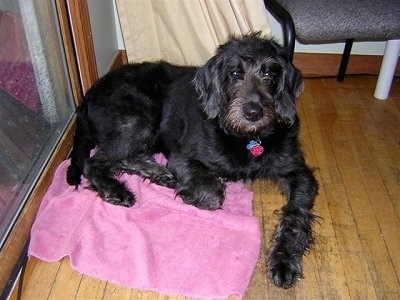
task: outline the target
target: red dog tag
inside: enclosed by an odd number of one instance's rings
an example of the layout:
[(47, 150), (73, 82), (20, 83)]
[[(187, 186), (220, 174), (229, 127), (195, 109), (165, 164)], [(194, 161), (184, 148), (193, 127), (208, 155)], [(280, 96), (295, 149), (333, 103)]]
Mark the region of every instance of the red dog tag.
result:
[(249, 151), (250, 149), (251, 154), (255, 157), (257, 157), (263, 153), (264, 151), (264, 149), (260, 142), (254, 141), (255, 140), (251, 140), (249, 144), (246, 146)]

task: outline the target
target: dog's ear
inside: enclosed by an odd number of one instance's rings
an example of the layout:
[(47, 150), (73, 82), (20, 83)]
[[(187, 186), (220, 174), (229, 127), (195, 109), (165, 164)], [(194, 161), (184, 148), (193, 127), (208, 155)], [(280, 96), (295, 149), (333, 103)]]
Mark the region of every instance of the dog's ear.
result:
[(295, 121), (296, 113), (296, 102), (297, 98), (301, 95), (304, 89), (304, 84), (302, 76), (300, 71), (296, 68), (291, 63), (287, 61), (284, 68), (280, 84), (279, 84), (277, 93), (276, 110), (281, 117), (284, 122), (291, 124)]
[(222, 76), (223, 60), (218, 57), (219, 56), (214, 56), (203, 66), (199, 68), (197, 72), (193, 81), (195, 86), (195, 88), (199, 95), (200, 105), (209, 119), (216, 118), (220, 112), (219, 108), (223, 98), (222, 83)]
[(290, 87), (294, 96), (295, 100), (303, 93), (304, 89), (304, 83), (302, 75), (300, 71), (289, 62), (288, 63), (288, 71), (287, 76), (288, 84)]

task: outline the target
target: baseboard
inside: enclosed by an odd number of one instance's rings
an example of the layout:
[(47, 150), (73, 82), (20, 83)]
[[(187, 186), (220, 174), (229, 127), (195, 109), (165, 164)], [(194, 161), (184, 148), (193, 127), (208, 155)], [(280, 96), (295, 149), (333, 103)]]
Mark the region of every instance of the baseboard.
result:
[[(308, 53), (294, 53), (294, 65), (301, 70), (304, 76), (336, 76), (338, 71), (341, 59), (341, 54), (330, 54)], [(359, 74), (378, 75), (382, 60), (382, 56), (372, 55), (351, 55), (346, 73), (347, 75), (354, 74)], [(399, 59), (395, 72), (396, 76), (400, 76), (400, 61)]]
[[(317, 76), (336, 76), (338, 71), (341, 59), (341, 54), (331, 54), (309, 53), (294, 53), (294, 65), (301, 70), (304, 76), (316, 77)], [(382, 60), (382, 56), (372, 55), (351, 55), (346, 73), (347, 75), (354, 74), (378, 75)], [(127, 56), (125, 50), (119, 50), (117, 53), (110, 66), (109, 71), (115, 70), (122, 65), (128, 62)], [(400, 60), (399, 60), (396, 67), (395, 75), (400, 77)]]
[(112, 71), (123, 65), (127, 63), (128, 61), (127, 57), (126, 52), (125, 50), (118, 50), (118, 51), (111, 64), (108, 70), (108, 72)]

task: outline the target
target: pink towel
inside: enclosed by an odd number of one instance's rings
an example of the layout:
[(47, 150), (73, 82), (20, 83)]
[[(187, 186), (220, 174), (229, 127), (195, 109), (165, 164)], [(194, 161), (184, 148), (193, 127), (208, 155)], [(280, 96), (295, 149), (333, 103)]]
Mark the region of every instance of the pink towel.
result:
[(181, 199), (175, 195), (173, 190), (150, 183), (136, 176), (123, 175), (119, 176), (137, 196), (137, 202), (132, 208), (126, 208), (109, 204), (101, 200), (93, 191), (83, 188), (88, 185), (85, 179), (78, 190), (66, 184), (65, 173), (70, 161), (65, 161), (58, 167), (52, 183), (43, 199), (36, 219), (31, 231), (29, 255), (50, 262), (69, 256), (73, 268), (81, 273), (136, 289), (151, 290), (163, 293), (202, 298), (225, 298), (231, 295), (242, 297), (253, 273), (260, 249), (260, 232), (258, 220), (252, 215), (252, 194), (240, 183), (228, 183), (226, 193), (226, 199), (222, 210), (214, 211), (204, 211), (183, 203)]

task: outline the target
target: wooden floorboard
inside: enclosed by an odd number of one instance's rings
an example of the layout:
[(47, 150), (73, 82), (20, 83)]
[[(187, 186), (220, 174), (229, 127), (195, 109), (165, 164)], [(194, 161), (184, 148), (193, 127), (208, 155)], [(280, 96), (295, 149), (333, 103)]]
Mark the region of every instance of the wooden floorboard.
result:
[[(304, 260), (304, 276), (294, 288), (286, 290), (276, 288), (265, 276), (266, 253), (271, 244), (270, 239), (278, 218), (278, 210), (285, 202), (278, 188), (270, 181), (258, 180), (250, 187), (254, 192), (254, 213), (259, 218), (263, 233), (262, 251), (244, 299), (400, 299), (400, 109), (400, 80), (395, 78), (390, 97), (386, 102), (372, 97), (377, 77), (359, 76), (348, 76), (342, 84), (331, 78), (306, 79), (306, 89), (298, 103), (298, 112), (302, 121), (301, 140), (308, 164), (313, 167), (320, 186), (319, 194), (315, 205), (315, 212), (319, 217), (314, 227), (315, 235), (314, 245)], [(71, 269), (67, 258), (55, 263), (45, 263), (33, 258), (28, 263), (21, 299), (189, 299), (182, 296), (169, 296), (126, 288), (79, 274)], [(16, 289), (10, 299), (16, 299)]]

